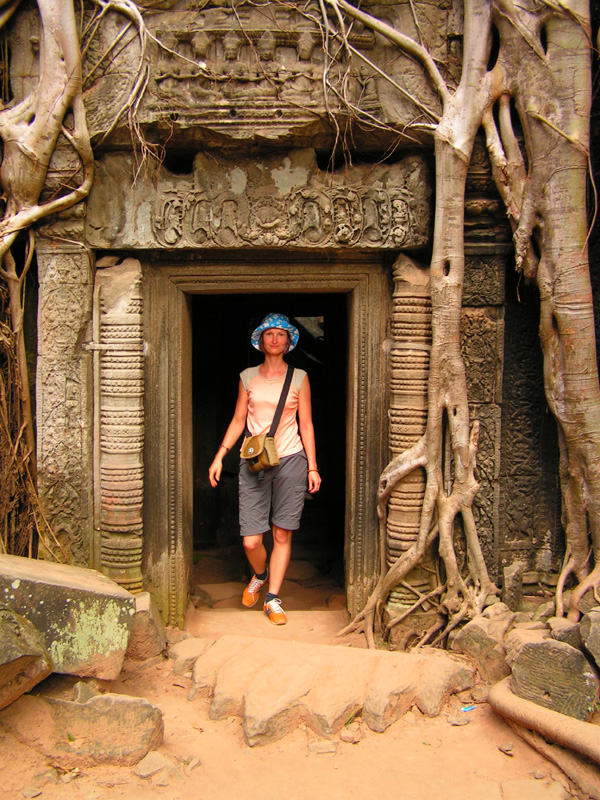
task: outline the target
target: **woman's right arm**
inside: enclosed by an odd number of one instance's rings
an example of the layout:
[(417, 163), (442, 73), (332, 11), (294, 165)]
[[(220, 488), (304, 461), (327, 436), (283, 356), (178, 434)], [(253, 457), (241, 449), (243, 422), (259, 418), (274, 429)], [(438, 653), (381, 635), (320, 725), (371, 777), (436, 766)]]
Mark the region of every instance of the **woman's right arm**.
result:
[(247, 392), (240, 379), (236, 405), (233, 417), (224, 436), (211, 465), (208, 471), (210, 484), (213, 488), (217, 486), (221, 476), (223, 459), (226, 454), (235, 444), (245, 429), (248, 406), (248, 399)]

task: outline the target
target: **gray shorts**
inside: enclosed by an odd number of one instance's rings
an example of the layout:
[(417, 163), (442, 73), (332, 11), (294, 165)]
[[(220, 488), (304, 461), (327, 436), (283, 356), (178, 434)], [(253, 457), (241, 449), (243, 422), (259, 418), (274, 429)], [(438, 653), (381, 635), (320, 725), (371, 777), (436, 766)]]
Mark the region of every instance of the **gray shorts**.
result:
[(295, 530), (299, 528), (307, 487), (307, 459), (303, 450), (298, 453), (283, 457), (277, 467), (257, 473), (251, 473), (243, 459), (240, 464), (239, 479), (239, 513), (240, 531), (242, 536), (262, 534), (270, 529), (270, 522), (277, 527), (288, 530)]

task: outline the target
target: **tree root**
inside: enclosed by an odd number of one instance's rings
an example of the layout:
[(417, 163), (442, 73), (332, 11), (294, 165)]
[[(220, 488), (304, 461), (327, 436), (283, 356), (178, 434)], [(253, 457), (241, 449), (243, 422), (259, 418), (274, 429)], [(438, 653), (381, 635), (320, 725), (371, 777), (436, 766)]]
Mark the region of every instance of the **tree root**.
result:
[(501, 716), (517, 724), (538, 732), (545, 738), (574, 751), (600, 765), (600, 727), (556, 712), (514, 695), (510, 687), (510, 676), (491, 687), (488, 700), (491, 707)]
[(558, 745), (547, 742), (543, 736), (507, 719), (507, 721), (511, 728), (528, 744), (536, 750), (543, 756), (555, 764), (593, 800), (600, 800), (600, 776), (596, 767), (587, 760), (577, 754), (563, 748)]

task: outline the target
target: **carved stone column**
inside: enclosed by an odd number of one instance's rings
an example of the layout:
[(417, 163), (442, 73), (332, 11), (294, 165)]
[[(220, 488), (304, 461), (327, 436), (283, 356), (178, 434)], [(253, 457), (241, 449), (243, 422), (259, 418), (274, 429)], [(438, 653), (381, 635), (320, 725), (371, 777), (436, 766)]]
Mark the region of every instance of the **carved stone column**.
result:
[(103, 572), (130, 591), (142, 591), (143, 480), (144, 410), (144, 350), (141, 283), (142, 271), (140, 262), (127, 258), (122, 264), (99, 270), (96, 277), (95, 332), (96, 424), (95, 441), (96, 523), (99, 528), (100, 565)]
[[(391, 330), (393, 342), (390, 353), (390, 389), (389, 440), (392, 459), (414, 445), (425, 432), (427, 415), (427, 392), (431, 335), (431, 304), (429, 286), (429, 271), (404, 256), (400, 256), (394, 266), (393, 316)], [(425, 471), (420, 469), (414, 471), (396, 486), (389, 499), (386, 537), (386, 555), (388, 567), (417, 541), (421, 510), (425, 488)], [(418, 592), (427, 593), (435, 586), (435, 560), (429, 555), (406, 577), (405, 586), (399, 585), (390, 594), (386, 607), (389, 616), (394, 616), (415, 603), (418, 598), (412, 587)], [(412, 637), (429, 627), (429, 616), (420, 612), (412, 615), (393, 629), (391, 640), (396, 647), (406, 647)]]
[(36, 392), (38, 487), (44, 513), (61, 547), (48, 538), (50, 552), (40, 542), (40, 556), (84, 566), (89, 564), (92, 529), (93, 486), (92, 481), (92, 424), (91, 357), (83, 345), (90, 338), (88, 329), (91, 323), (93, 276), (89, 251), (75, 240), (82, 235), (81, 222), (76, 219), (70, 222), (68, 230), (60, 228), (61, 238), (50, 238), (57, 229), (44, 228), (36, 243), (39, 286), (38, 325), (38, 346)]

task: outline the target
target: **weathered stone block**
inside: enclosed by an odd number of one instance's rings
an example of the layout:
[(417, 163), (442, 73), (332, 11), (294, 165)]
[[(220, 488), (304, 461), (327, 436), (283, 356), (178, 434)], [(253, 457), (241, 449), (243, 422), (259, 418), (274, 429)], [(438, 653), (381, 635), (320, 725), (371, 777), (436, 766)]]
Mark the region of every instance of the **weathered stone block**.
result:
[(539, 642), (529, 642), (522, 647), (513, 664), (511, 686), (513, 692), (518, 696), (560, 713), (582, 720), (588, 719), (590, 709), (596, 704), (600, 688), (600, 683), (594, 669), (581, 652), (567, 644), (550, 639)]
[(420, 671), (418, 662), (414, 662), (412, 670), (408, 660), (402, 660), (394, 661), (388, 659), (382, 660), (377, 664), (376, 671), (370, 683), (367, 696), (362, 711), (362, 716), (370, 729), (381, 733), (408, 711), (414, 701), (420, 680)]
[(533, 630), (519, 626), (515, 627), (506, 636), (504, 642), (504, 646), (506, 654), (506, 661), (509, 666), (512, 666), (518, 655), (526, 644), (531, 643), (538, 643), (550, 637), (550, 633), (549, 629), (540, 630), (536, 629)]
[(533, 621), (546, 621), (555, 615), (556, 609), (554, 601), (549, 601), (542, 604), (538, 608), (534, 613), (533, 617)]
[(506, 632), (513, 623), (515, 615), (504, 603), (495, 603), (465, 625), (458, 633), (452, 643), (452, 649), (465, 654), (474, 660), (483, 679), (491, 683), (497, 682), (510, 674), (510, 670), (506, 662), (506, 657), (503, 642)]
[(580, 624), (573, 622), (562, 617), (551, 617), (548, 621), (548, 625), (551, 631), (551, 638), (568, 644), (578, 649), (582, 649), (583, 645), (580, 629)]
[(88, 765), (107, 763), (118, 765), (133, 765), (162, 743), (164, 728), (162, 712), (145, 699), (113, 694), (99, 694), (82, 703), (27, 695), (20, 698), (8, 708), (0, 712), (0, 722), (22, 741), (41, 751), (56, 763), (67, 765), (71, 767), (75, 764)]
[(523, 594), (523, 574), (526, 567), (526, 562), (517, 559), (508, 566), (504, 567), (503, 574), (502, 600), (512, 611), (516, 612), (521, 602)]
[(0, 598), (33, 624), (42, 635), (44, 645), (51, 657), (55, 672), (112, 680), (118, 678), (126, 650), (135, 611), (135, 600), (131, 594), (97, 571), (7, 555), (0, 555)]
[(476, 669), (464, 658), (432, 648), (421, 656), (420, 677), (415, 698), (415, 705), (428, 716), (437, 716), (450, 695), (464, 691), (472, 687), (475, 681)]
[(314, 663), (298, 662), (293, 653), (278, 659), (276, 676), (286, 675), (286, 680), (274, 682), (272, 669), (260, 670), (248, 684), (245, 698), (243, 727), (246, 740), (249, 746), (266, 743), (280, 739), (296, 727), (302, 718), (303, 710), (301, 699), (310, 691), (315, 681), (315, 670)]
[(595, 661), (596, 666), (600, 668), (600, 607), (596, 607), (583, 616), (579, 624), (580, 632), (583, 643)]
[(157, 607), (151, 595), (147, 592), (143, 592), (134, 595), (136, 612), (134, 617), (126, 653), (126, 657), (138, 660), (146, 659), (161, 654), (167, 647), (165, 626)]
[(328, 653), (323, 652), (322, 660), (315, 662), (315, 668), (318, 672), (319, 677), (303, 701), (306, 711), (306, 721), (310, 728), (324, 736), (332, 736), (341, 730), (363, 706), (367, 692), (372, 683), (372, 677), (376, 664), (370, 659), (362, 657), (359, 651), (351, 653), (349, 647), (346, 653), (349, 657), (344, 665), (336, 648)]
[(46, 677), (52, 672), (52, 662), (42, 643), (42, 637), (32, 624), (6, 606), (0, 606), (0, 709), (10, 704)]

